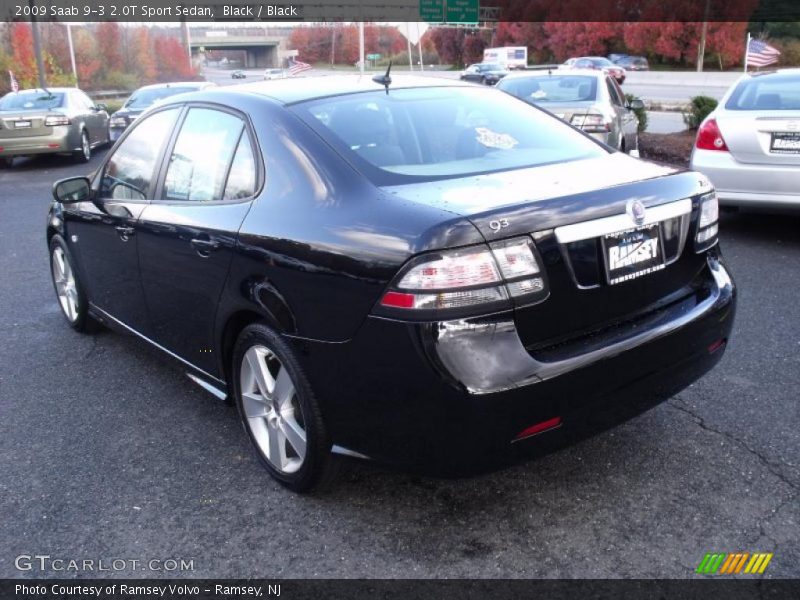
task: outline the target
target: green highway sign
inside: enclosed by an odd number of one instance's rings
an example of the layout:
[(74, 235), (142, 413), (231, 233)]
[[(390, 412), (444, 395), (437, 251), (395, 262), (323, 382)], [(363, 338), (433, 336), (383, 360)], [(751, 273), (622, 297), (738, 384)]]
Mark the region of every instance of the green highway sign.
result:
[(420, 0), (419, 5), (420, 19), (425, 22), (438, 23), (444, 23), (444, 0)]
[(369, 60), (377, 60), (381, 59), (382, 55), (379, 53), (372, 53), (366, 55), (366, 59)]
[(447, 0), (446, 13), (446, 22), (451, 23), (466, 23), (477, 24), (479, 20), (479, 0)]

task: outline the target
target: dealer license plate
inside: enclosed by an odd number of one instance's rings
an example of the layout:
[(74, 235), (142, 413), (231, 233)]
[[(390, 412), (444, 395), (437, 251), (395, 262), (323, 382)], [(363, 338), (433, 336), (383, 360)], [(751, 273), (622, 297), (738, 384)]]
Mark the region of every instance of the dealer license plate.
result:
[(660, 227), (658, 223), (642, 227), (605, 235), (602, 239), (602, 243), (606, 267), (607, 279), (609, 284), (617, 284), (663, 269), (665, 265), (660, 235)]
[(771, 140), (770, 151), (773, 153), (796, 154), (800, 153), (800, 132), (777, 132), (772, 134)]

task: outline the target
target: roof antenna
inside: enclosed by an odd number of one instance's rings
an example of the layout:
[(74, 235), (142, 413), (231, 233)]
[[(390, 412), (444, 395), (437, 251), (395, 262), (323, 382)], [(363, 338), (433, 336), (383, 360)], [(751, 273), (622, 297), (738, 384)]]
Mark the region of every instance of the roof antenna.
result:
[(372, 78), (373, 81), (377, 83), (385, 86), (386, 94), (388, 95), (390, 85), (392, 81), (390, 74), (391, 69), (392, 65), (392, 61), (390, 59), (386, 73), (383, 75), (374, 75)]

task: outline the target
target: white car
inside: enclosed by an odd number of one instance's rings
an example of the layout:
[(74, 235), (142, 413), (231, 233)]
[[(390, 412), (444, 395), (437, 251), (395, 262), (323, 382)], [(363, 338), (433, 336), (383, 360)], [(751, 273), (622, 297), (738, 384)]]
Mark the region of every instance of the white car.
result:
[(745, 75), (727, 91), (717, 107), (700, 125), (691, 158), (691, 168), (708, 176), (716, 189), (721, 204), (735, 206), (800, 207), (800, 69), (786, 69)]
[(264, 75), (264, 80), (272, 80), (283, 79), (287, 77), (286, 70), (279, 68), (270, 68), (265, 70)]

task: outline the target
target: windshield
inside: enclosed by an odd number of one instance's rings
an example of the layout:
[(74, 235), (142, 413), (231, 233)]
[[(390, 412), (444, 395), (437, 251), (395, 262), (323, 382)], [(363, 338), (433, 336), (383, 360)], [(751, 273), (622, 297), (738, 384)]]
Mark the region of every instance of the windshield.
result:
[(359, 166), (363, 172), (379, 185), (387, 185), (501, 171), (603, 155), (606, 151), (602, 147), (553, 116), (496, 90), (467, 87), (430, 87), (361, 93), (322, 99), (297, 105), (292, 109), (333, 146)]
[(64, 93), (50, 93), (39, 91), (24, 91), (16, 93), (10, 93), (4, 96), (0, 101), (0, 110), (47, 110), (63, 106)]
[(596, 66), (602, 67), (615, 66), (611, 61), (605, 58), (591, 58), (588, 60)]
[(157, 101), (177, 94), (195, 91), (195, 87), (163, 87), (165, 88), (143, 89), (138, 90), (128, 99), (123, 108), (132, 109), (143, 109), (148, 107)]
[(502, 68), (499, 64), (491, 63), (483, 63), (478, 65), (479, 70), (484, 71), (502, 70)]
[(571, 103), (596, 100), (597, 91), (597, 78), (584, 75), (552, 75), (544, 76), (504, 79), (499, 82), (496, 87), (526, 101), (538, 104), (543, 103)]
[(740, 82), (725, 105), (727, 110), (800, 110), (800, 72), (791, 74), (777, 74), (766, 76), (756, 77)]

